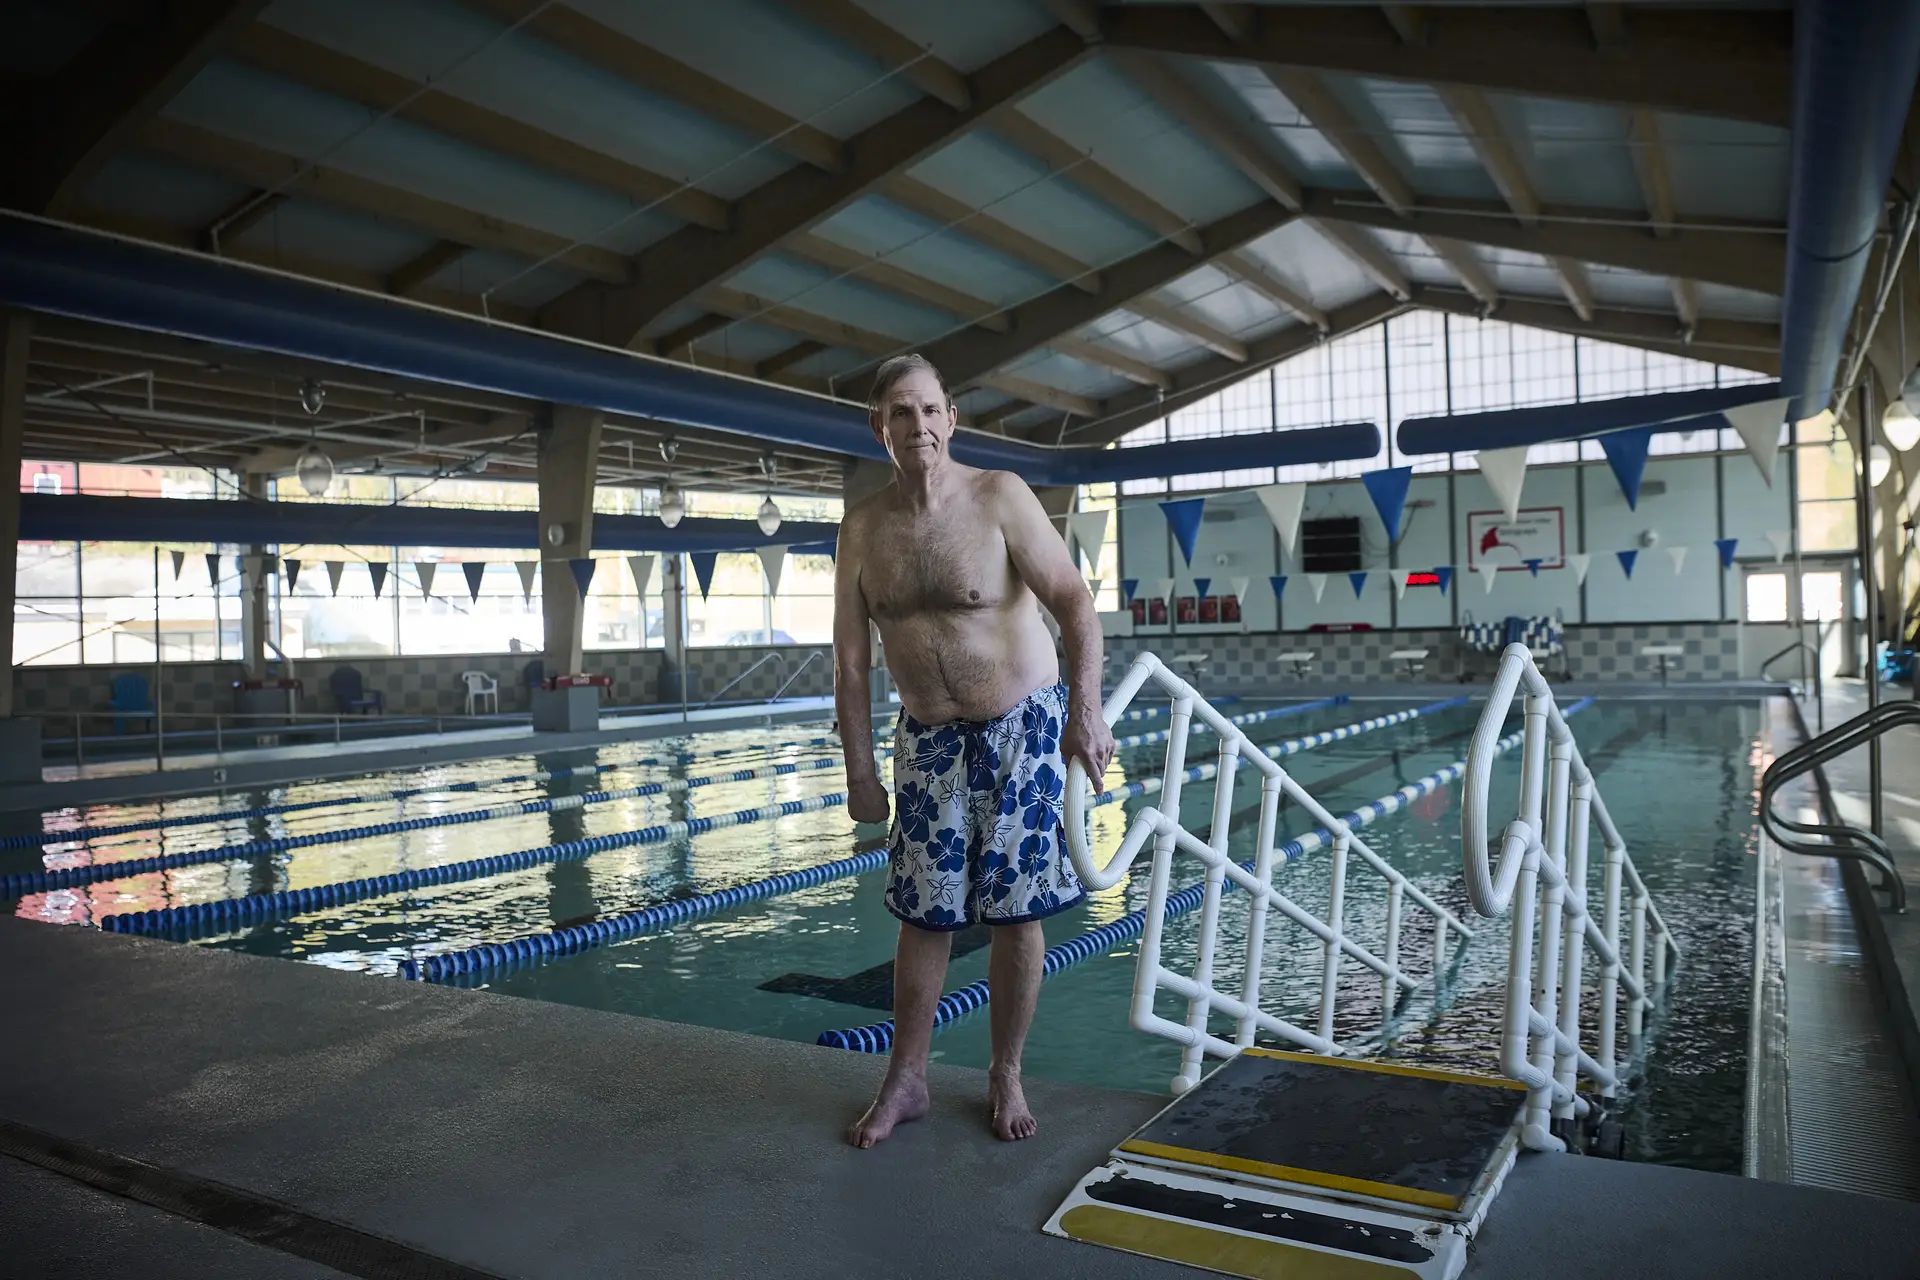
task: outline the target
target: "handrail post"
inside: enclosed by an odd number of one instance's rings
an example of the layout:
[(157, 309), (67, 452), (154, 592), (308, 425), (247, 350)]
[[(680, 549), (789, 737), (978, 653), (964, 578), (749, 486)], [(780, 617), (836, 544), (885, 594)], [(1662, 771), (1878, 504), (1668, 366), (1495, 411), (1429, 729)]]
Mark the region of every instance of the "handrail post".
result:
[[(1551, 743), (1547, 785), (1547, 806), (1544, 847), (1541, 861), (1545, 874), (1539, 941), (1539, 961), (1534, 984), (1534, 1002), (1549, 1031), (1541, 1037), (1533, 1059), (1535, 1069), (1556, 1080), (1564, 1070), (1570, 1074), (1578, 1056), (1561, 1050), (1554, 1033), (1560, 1025), (1560, 970), (1563, 951), (1563, 917), (1566, 892), (1566, 845), (1572, 746), (1571, 741)], [(1553, 1118), (1571, 1117), (1571, 1099), (1551, 1102)]]
[(1348, 854), (1352, 837), (1347, 831), (1336, 832), (1331, 853), (1329, 876), (1329, 901), (1326, 921), (1331, 934), (1323, 944), (1323, 968), (1318, 1030), (1323, 1039), (1332, 1040), (1344, 930), (1344, 901)]
[(1645, 994), (1646, 931), (1647, 899), (1636, 891), (1631, 902), (1630, 949), (1629, 966), (1635, 986), (1642, 994), (1630, 997), (1628, 1012), (1628, 1028), (1630, 1048), (1637, 1052), (1644, 1027), (1644, 1013), (1647, 1002)]
[[(1614, 959), (1604, 965), (1600, 993), (1598, 1063), (1611, 1074), (1615, 1069), (1619, 986), (1622, 969), (1620, 961), (1623, 865), (1625, 856), (1624, 848), (1610, 843), (1605, 852), (1602, 931)], [(1603, 1086), (1603, 1097), (1617, 1096), (1617, 1085), (1609, 1083)]]
[[(1390, 1045), (1392, 1041), (1391, 1033), (1398, 997), (1396, 978), (1399, 968), (1401, 917), (1404, 889), (1401, 882), (1394, 881), (1389, 884), (1386, 920), (1386, 932), (1382, 957), (1391, 972), (1382, 978), (1383, 1015), (1382, 1020), (1384, 1042)], [(1439, 927), (1444, 930), (1443, 921)]]

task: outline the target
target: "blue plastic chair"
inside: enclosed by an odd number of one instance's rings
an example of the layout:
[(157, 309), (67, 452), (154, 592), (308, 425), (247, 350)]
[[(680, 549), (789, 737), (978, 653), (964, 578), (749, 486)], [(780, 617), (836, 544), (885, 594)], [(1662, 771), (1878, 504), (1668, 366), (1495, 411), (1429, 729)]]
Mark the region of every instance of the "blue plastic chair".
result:
[(110, 709), (116, 713), (113, 718), (114, 734), (125, 734), (127, 720), (146, 720), (149, 731), (152, 726), (154, 708), (151, 701), (149, 681), (146, 676), (134, 673), (123, 673), (113, 678), (110, 687)]
[(369, 692), (365, 690), (362, 674), (356, 669), (349, 666), (342, 666), (335, 669), (328, 678), (329, 689), (336, 702), (338, 710), (345, 713), (361, 714), (371, 711), (384, 712), (383, 695), (377, 691)]

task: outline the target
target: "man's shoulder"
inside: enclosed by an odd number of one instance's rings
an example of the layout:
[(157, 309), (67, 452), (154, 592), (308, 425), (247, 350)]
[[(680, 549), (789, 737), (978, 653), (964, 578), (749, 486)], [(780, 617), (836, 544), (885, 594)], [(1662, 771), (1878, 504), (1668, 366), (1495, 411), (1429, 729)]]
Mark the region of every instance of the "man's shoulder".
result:
[(1004, 470), (982, 470), (976, 471), (972, 478), (978, 495), (988, 499), (999, 499), (1007, 497), (1033, 496), (1033, 491), (1026, 481), (1016, 473)]

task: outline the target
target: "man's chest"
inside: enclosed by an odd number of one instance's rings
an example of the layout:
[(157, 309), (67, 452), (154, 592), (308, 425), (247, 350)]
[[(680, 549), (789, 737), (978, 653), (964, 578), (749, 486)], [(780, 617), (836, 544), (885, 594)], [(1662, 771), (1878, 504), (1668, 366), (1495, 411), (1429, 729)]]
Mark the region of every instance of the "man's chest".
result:
[(998, 527), (972, 512), (889, 521), (876, 528), (862, 568), (861, 587), (875, 616), (884, 619), (934, 611), (970, 610), (996, 607), (1004, 601), (1011, 586), (1011, 571), (1005, 541)]

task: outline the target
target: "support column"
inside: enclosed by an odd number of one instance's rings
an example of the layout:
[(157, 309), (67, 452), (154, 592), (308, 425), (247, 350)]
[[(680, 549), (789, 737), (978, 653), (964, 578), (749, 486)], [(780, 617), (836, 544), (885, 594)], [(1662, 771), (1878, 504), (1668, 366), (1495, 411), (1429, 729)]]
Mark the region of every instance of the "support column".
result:
[[(271, 614), (271, 602), (268, 596), (268, 576), (264, 570), (266, 549), (259, 545), (248, 545), (243, 554), (241, 605), (242, 658), (249, 681), (260, 681), (266, 677), (268, 624)], [(240, 478), (242, 491), (250, 500), (263, 501), (267, 500), (267, 476), (259, 473), (243, 473)]]
[[(542, 562), (544, 664), (549, 677), (583, 673), (585, 602), (571, 570), (570, 561), (591, 554), (593, 503), (603, 419), (602, 413), (573, 406), (553, 406), (550, 424), (540, 432), (538, 471), (539, 509), (538, 524)], [(591, 687), (533, 691), (535, 729), (574, 731), (598, 726), (598, 690)]]
[(679, 704), (683, 698), (692, 699), (697, 693), (695, 677), (687, 667), (687, 625), (686, 596), (688, 569), (686, 557), (681, 552), (662, 553), (663, 657), (656, 693), (657, 699), (664, 704)]
[(7, 657), (6, 680), (0, 683), (0, 781), (38, 781), (41, 777), (40, 721), (15, 715), (14, 617), (18, 567), (18, 540), (21, 503), (18, 480), (22, 460), (28, 355), (32, 324), (25, 313), (6, 312), (0, 337), (0, 653)]

